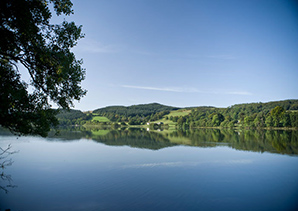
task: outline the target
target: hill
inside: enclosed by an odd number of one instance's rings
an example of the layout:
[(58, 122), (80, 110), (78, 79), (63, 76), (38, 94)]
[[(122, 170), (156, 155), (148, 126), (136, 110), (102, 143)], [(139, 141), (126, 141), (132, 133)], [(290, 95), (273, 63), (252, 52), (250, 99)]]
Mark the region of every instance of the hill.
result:
[(176, 119), (171, 119), (175, 122), (176, 121), (179, 126), (184, 128), (193, 127), (245, 127), (252, 128), (275, 127), (298, 127), (298, 100), (285, 100), (283, 101), (276, 101), (264, 103), (255, 103), (239, 104), (226, 108), (216, 108), (200, 107), (193, 109), (191, 113), (187, 116)]
[[(156, 120), (167, 114), (171, 111), (179, 109), (180, 108), (169, 106), (168, 106), (156, 103), (152, 103), (150, 104), (144, 104), (128, 106), (110, 106), (103, 108), (97, 109), (93, 111), (93, 114), (102, 116), (106, 117), (112, 121), (119, 121), (117, 122), (123, 121), (121, 122), (129, 121), (132, 123), (139, 124), (141, 120), (143, 122)], [(134, 122), (134, 119), (138, 119), (138, 122)]]
[[(90, 115), (77, 110), (72, 110), (68, 111), (62, 110), (57, 116), (60, 122), (60, 125), (81, 125), (87, 122), (91, 124), (102, 123), (110, 125), (120, 123), (127, 123), (130, 125), (143, 125), (149, 122), (155, 123), (162, 122), (168, 125), (184, 129), (202, 127), (241, 127), (252, 128), (275, 127), (298, 127), (298, 100), (286, 100), (282, 101), (276, 101), (264, 103), (256, 103), (238, 104), (225, 108), (220, 108), (204, 106), (188, 108), (180, 108), (158, 104), (159, 103), (144, 104), (128, 106), (110, 106), (94, 110)], [(92, 122), (88, 120), (93, 120)]]
[(69, 109), (71, 110), (66, 110), (62, 109), (64, 110), (60, 110), (58, 114), (55, 116), (57, 117), (59, 121), (59, 125), (62, 126), (78, 125), (83, 124), (87, 121), (92, 119), (92, 116), (89, 114), (83, 113), (83, 112), (79, 110)]

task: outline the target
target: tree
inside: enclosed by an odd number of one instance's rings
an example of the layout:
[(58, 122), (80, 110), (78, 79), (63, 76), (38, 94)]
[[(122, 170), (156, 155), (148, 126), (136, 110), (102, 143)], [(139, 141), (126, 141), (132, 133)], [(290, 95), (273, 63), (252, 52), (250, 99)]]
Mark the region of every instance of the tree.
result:
[(291, 126), (294, 127), (298, 127), (298, 112), (291, 112), (290, 115)]
[(182, 126), (185, 121), (185, 118), (182, 116), (177, 120), (177, 124), (181, 126)]
[(276, 128), (277, 127), (281, 126), (281, 123), (280, 123), (285, 112), (283, 107), (279, 106), (276, 106), (275, 108), (271, 110), (271, 115), (273, 119), (273, 124)]
[(281, 121), (282, 122), (282, 126), (285, 127), (290, 127), (291, 125), (290, 115), (288, 113), (284, 113), (284, 114)]
[[(85, 77), (85, 71), (81, 66), (83, 60), (76, 60), (75, 55), (70, 49), (76, 45), (78, 40), (84, 36), (81, 32), (82, 26), (76, 26), (74, 22), (63, 21), (60, 25), (50, 23), (51, 14), (49, 6), (52, 3), (54, 10), (58, 16), (62, 14), (69, 15), (73, 13), (71, 0), (0, 0), (0, 33), (1, 37), (0, 44), (0, 98), (1, 102), (0, 107), (0, 125), (9, 129), (18, 134), (35, 134), (46, 136), (51, 126), (56, 126), (58, 122), (55, 116), (56, 112), (51, 107), (50, 101), (56, 104), (59, 108), (68, 109), (73, 106), (73, 100), (79, 100), (86, 94), (86, 90), (82, 89), (80, 83)], [(30, 85), (21, 80), (19, 66), (23, 66), (28, 72), (31, 78)]]
[(254, 120), (252, 116), (246, 116), (244, 119), (244, 125), (247, 127), (252, 127), (253, 125), (253, 120)]
[(256, 127), (264, 127), (265, 121), (265, 117), (263, 113), (261, 112), (259, 113), (258, 113), (254, 120), (254, 122), (253, 122)]
[(0, 147), (0, 179), (7, 183), (7, 185), (0, 184), (0, 191), (1, 189), (4, 190), (7, 194), (8, 192), (8, 188), (12, 188), (16, 186), (14, 185), (12, 185), (12, 180), (11, 175), (6, 174), (4, 171), (5, 168), (12, 165), (13, 163), (12, 159), (8, 159), (7, 157), (13, 154), (19, 152), (17, 151), (11, 151), (11, 145), (9, 144), (6, 149), (5, 147), (4, 149)]
[(267, 127), (271, 127), (274, 126), (273, 119), (271, 115), (268, 115), (266, 118), (265, 123)]
[(219, 126), (221, 123), (222, 122), (224, 121), (224, 116), (223, 115), (219, 113), (215, 113), (212, 118), (212, 123), (213, 125), (211, 126)]
[(291, 105), (290, 110), (298, 110), (298, 103), (294, 103), (296, 104)]

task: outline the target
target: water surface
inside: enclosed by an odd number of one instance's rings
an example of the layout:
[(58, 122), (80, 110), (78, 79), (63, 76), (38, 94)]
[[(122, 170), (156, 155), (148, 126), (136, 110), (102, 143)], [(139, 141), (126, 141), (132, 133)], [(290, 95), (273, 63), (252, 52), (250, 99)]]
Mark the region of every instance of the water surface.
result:
[[(0, 210), (10, 209), (15, 210), (296, 210), (298, 203), (298, 158), (296, 153), (297, 145), (295, 141), (296, 135), (281, 132), (257, 135), (252, 132), (246, 135), (242, 132), (229, 132), (213, 130), (171, 134), (141, 131), (90, 131), (61, 133), (60, 137), (47, 138), (33, 137), (18, 137), (7, 135), (0, 136), (0, 146), (3, 148), (11, 143), (14, 150), (20, 151), (10, 156), (15, 162), (3, 170), (6, 175), (10, 175), (13, 180), (11, 184), (18, 187), (7, 188), (8, 193), (0, 190)], [(3, 180), (0, 184), (4, 187), (8, 182)], [(251, 137), (260, 137), (257, 141)], [(277, 136), (277, 139), (271, 138)]]

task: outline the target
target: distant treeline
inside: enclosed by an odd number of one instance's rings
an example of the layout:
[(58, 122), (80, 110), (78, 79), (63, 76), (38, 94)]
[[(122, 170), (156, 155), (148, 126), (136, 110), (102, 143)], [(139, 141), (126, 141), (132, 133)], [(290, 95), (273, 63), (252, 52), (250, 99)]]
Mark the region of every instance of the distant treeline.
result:
[(122, 106), (111, 106), (104, 108), (98, 109), (93, 111), (94, 114), (97, 114), (106, 117), (110, 120), (114, 122), (128, 122), (128, 124), (133, 125), (139, 125), (144, 124), (149, 121), (155, 121), (160, 119), (165, 115), (170, 113), (170, 111), (176, 110), (180, 108), (162, 105), (157, 103), (153, 103), (151, 104), (145, 104), (129, 106), (128, 107)]
[(280, 101), (264, 103), (260, 103), (240, 104), (236, 105), (226, 108), (214, 108), (202, 107), (194, 108), (190, 114), (186, 116), (180, 117), (171, 117), (170, 120), (177, 122), (178, 128), (183, 129), (199, 127), (240, 127), (251, 128), (274, 127), (298, 127), (298, 100), (287, 100), (283, 101)]
[[(237, 104), (227, 108), (201, 107), (191, 108), (192, 110), (187, 116), (166, 116), (167, 119), (177, 123), (178, 129), (185, 129), (203, 127), (217, 127), (230, 128), (234, 127), (245, 128), (283, 127), (298, 127), (298, 100), (287, 100), (283, 101), (279, 101), (264, 103)], [(124, 106), (112, 106), (95, 110), (91, 113), (84, 113), (78, 110), (69, 110), (71, 111), (62, 110), (57, 116), (61, 126), (72, 125), (82, 125), (86, 123), (95, 124), (90, 121), (92, 119), (94, 114), (106, 117), (112, 122), (106, 124), (112, 124), (117, 122), (126, 123), (130, 125), (140, 125), (145, 124), (150, 121), (156, 121), (161, 119), (172, 111), (180, 109), (175, 107), (167, 106), (156, 103), (151, 104), (135, 105), (126, 107)]]

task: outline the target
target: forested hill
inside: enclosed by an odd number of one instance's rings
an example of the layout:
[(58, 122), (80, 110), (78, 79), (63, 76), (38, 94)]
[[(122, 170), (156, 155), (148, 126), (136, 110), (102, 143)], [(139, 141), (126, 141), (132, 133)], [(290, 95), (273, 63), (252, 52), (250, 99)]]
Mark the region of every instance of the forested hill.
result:
[(125, 118), (138, 116), (141, 117), (145, 117), (153, 115), (157, 113), (161, 113), (162, 112), (165, 114), (170, 111), (180, 109), (176, 107), (162, 105), (157, 103), (152, 103), (150, 104), (144, 104), (128, 106), (110, 106), (103, 108), (97, 109), (93, 111), (93, 114), (97, 114), (102, 116), (106, 116), (108, 118), (112, 120), (115, 118), (115, 115), (120, 117), (124, 117)]
[(266, 113), (278, 106), (282, 107), (285, 110), (298, 110), (298, 100), (297, 100), (291, 99), (293, 100), (275, 101), (264, 103), (260, 103), (262, 102), (256, 103), (238, 104), (237, 104), (227, 108), (229, 109), (236, 110), (242, 109), (249, 110), (251, 114), (252, 113), (261, 112), (261, 111)]
[(283, 101), (278, 101), (263, 103), (257, 103), (239, 104), (226, 108), (214, 108), (198, 107), (192, 110), (192, 111), (188, 116), (182, 117), (178, 120), (177, 118), (171, 121), (177, 121), (178, 125), (181, 125), (185, 127), (241, 127), (250, 127), (254, 128), (261, 127), (298, 127), (298, 100), (285, 100)]
[(144, 123), (150, 120), (152, 121), (160, 119), (171, 111), (180, 109), (176, 107), (167, 106), (156, 103), (152, 103), (150, 104), (144, 104), (128, 106), (110, 106), (94, 110), (92, 113), (84, 113), (79, 110), (61, 110), (57, 116), (60, 126), (73, 125), (81, 125), (92, 119), (93, 116), (97, 115), (107, 117), (110, 121), (115, 122), (128, 122), (131, 124), (137, 124)]
[[(203, 127), (250, 127), (254, 128), (259, 127), (298, 127), (298, 100), (286, 100), (282, 101), (276, 101), (264, 103), (256, 103), (238, 104), (225, 108), (207, 107), (207, 106), (187, 108), (180, 108), (162, 105), (157, 103), (146, 104), (127, 106), (111, 106), (94, 110), (92, 113), (88, 112), (84, 113), (78, 110), (62, 111), (57, 116), (61, 125), (81, 125), (87, 122), (93, 121), (96, 116), (107, 117), (109, 122), (127, 123), (130, 125), (142, 125), (148, 122), (161, 121), (168, 120), (176, 123), (178, 127), (188, 128)], [(189, 110), (188, 115), (171, 115), (170, 113), (180, 109)]]
[(83, 113), (82, 111), (78, 110), (71, 109), (69, 110), (60, 110), (58, 114), (55, 116), (57, 117), (59, 121), (59, 125), (61, 126), (78, 125), (83, 124), (87, 121), (92, 119), (92, 115), (90, 114)]

